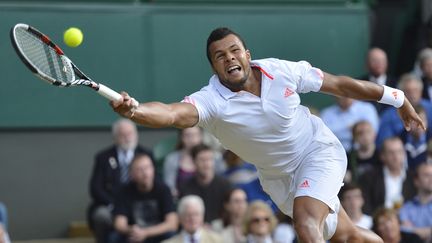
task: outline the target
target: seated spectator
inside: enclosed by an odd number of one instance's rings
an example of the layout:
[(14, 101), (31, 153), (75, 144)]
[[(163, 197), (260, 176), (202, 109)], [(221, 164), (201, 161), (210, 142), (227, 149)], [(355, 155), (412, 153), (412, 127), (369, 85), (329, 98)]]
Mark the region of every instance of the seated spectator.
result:
[(424, 242), (415, 234), (409, 232), (401, 231), (400, 225), (397, 213), (395, 209), (383, 208), (379, 208), (376, 212), (373, 217), (373, 230), (382, 238), (384, 243), (420, 243)]
[(11, 242), (7, 231), (7, 222), (8, 224), (7, 211), (6, 206), (2, 203), (0, 201), (0, 243), (9, 243)]
[(223, 207), (222, 218), (212, 221), (212, 227), (215, 231), (220, 232), (223, 239), (225, 243), (233, 243), (244, 242), (247, 240), (243, 234), (242, 226), (243, 220), (244, 215), (248, 206), (246, 193), (242, 189), (238, 188), (234, 188), (225, 195), (223, 203)]
[[(388, 69), (388, 61), (387, 54), (380, 48), (374, 47), (369, 49), (366, 62), (366, 65), (368, 73), (360, 78), (362, 80), (367, 80), (375, 83), (381, 85), (386, 85), (392, 87), (396, 87), (396, 82), (395, 78), (391, 76), (387, 73)], [(377, 102), (373, 102), (373, 104), (377, 109), (379, 113), (385, 106)]]
[(276, 218), (274, 215), (272, 210), (269, 205), (260, 200), (256, 200), (250, 204), (246, 212), (243, 223), (244, 234), (247, 236), (247, 243), (272, 243), (273, 239), (272, 235), (278, 223)]
[(400, 214), (401, 224), (404, 229), (409, 230), (415, 233), (426, 242), (432, 242), (432, 172), (432, 163), (421, 163), (416, 169), (414, 181), (415, 185), (417, 189), (418, 193), (415, 198), (411, 200), (404, 203), (400, 210)]
[(112, 126), (112, 133), (115, 144), (97, 153), (90, 181), (90, 187), (91, 203), (88, 210), (87, 215), (90, 227), (93, 229), (97, 243), (107, 243), (107, 236), (113, 230), (112, 219), (112, 212), (114, 201), (114, 196), (118, 191), (121, 186), (129, 183), (129, 166), (134, 155), (138, 153), (144, 153), (152, 156), (151, 151), (139, 145), (138, 144), (138, 132), (135, 124), (127, 119), (118, 119)]
[[(414, 127), (409, 131), (403, 130), (400, 136), (403, 142), (404, 142), (404, 146), (406, 151), (408, 164), (408, 169), (412, 170), (414, 171), (417, 166), (421, 163), (427, 160), (427, 144), (430, 139), (432, 134), (427, 132), (422, 129), (418, 127)], [(415, 110), (421, 118), (425, 123), (427, 127), (427, 117), (426, 113), (424, 109), (421, 105), (416, 105), (418, 106), (414, 106)]]
[(346, 183), (341, 189), (338, 195), (341, 203), (347, 214), (354, 224), (362, 228), (368, 229), (372, 229), (372, 217), (368, 215), (363, 213), (362, 208), (364, 204), (364, 201), (361, 189), (360, 187), (354, 184)]
[(228, 180), (231, 184), (242, 189), (246, 192), (248, 203), (257, 200), (261, 200), (271, 205), (274, 212), (278, 211), (277, 210), (277, 206), (273, 202), (267, 193), (264, 192), (258, 178), (258, 173), (254, 165), (243, 161), (240, 157), (231, 151), (230, 150), (226, 150), (223, 155), (224, 160), (227, 166), (227, 168), (224, 175)]
[[(410, 101), (413, 106), (421, 105), (424, 109), (428, 118), (428, 122), (427, 126), (432, 128), (432, 103), (428, 100), (422, 98), (423, 84), (421, 80), (417, 79), (414, 75), (408, 74), (404, 74), (400, 78), (398, 86), (404, 93), (406, 98)], [(403, 132), (404, 128), (402, 121), (400, 119), (396, 108), (390, 106), (384, 110), (380, 117), (380, 122), (376, 142), (377, 146), (380, 148), (382, 144), (385, 139), (390, 137), (399, 136)], [(428, 129), (429, 134), (432, 129)]]
[(353, 146), (351, 151), (347, 154), (348, 161), (348, 165), (347, 174), (345, 182), (357, 182), (360, 176), (361, 176), (366, 172), (379, 163), (379, 152), (375, 144), (376, 134), (371, 124), (367, 121), (360, 121), (355, 123), (352, 130), (353, 142)]
[(180, 199), (178, 206), (178, 213), (182, 229), (181, 233), (178, 234), (171, 238), (167, 240), (163, 241), (163, 243), (220, 243), (224, 242), (221, 236), (204, 227), (204, 215), (205, 209), (203, 200), (199, 196), (193, 195), (189, 195)]
[(6, 206), (1, 202), (0, 203), (0, 224), (2, 224), (3, 225), (5, 229), (7, 229), (8, 223), (8, 218)]
[(177, 229), (178, 219), (174, 207), (173, 199), (169, 189), (166, 185), (155, 176), (155, 171), (153, 162), (149, 156), (144, 154), (138, 154), (133, 160), (130, 168), (131, 182), (122, 188), (116, 198), (113, 212), (114, 218), (114, 226), (116, 233), (111, 236), (110, 240), (117, 243), (124, 242), (141, 242), (148, 243), (159, 242), (170, 237)]
[(168, 154), (165, 158), (163, 165), (163, 175), (164, 181), (169, 187), (174, 197), (178, 197), (178, 185), (182, 183), (191, 177), (195, 174), (195, 166), (192, 160), (190, 153), (191, 148), (197, 145), (202, 143), (203, 139), (203, 132), (201, 128), (197, 127), (192, 127), (188, 128), (182, 129), (178, 131), (178, 139), (176, 147), (176, 150)]
[(363, 175), (359, 180), (359, 185), (361, 186), (365, 202), (364, 208), (363, 209), (366, 214), (372, 214), (374, 210), (380, 207), (393, 208), (397, 208), (401, 206), (404, 200), (410, 200), (415, 194), (415, 188), (413, 184), (411, 173), (406, 173), (405, 166), (406, 154), (401, 140), (397, 137), (392, 138), (389, 138), (384, 141), (380, 154), (381, 165), (376, 166), (371, 170)]
[(278, 211), (276, 215), (277, 218), (279, 222), (276, 227), (274, 231), (273, 238), (275, 243), (291, 243), (296, 242), (296, 234), (292, 223), (292, 219), (291, 218), (280, 211)]
[(422, 51), (420, 55), (419, 56), (419, 63), (422, 75), (423, 89), (422, 97), (427, 100), (431, 101), (432, 99), (432, 52), (430, 49), (426, 49), (426, 51)]
[(336, 136), (340, 141), (347, 152), (351, 150), (352, 142), (352, 128), (355, 123), (361, 121), (365, 120), (370, 122), (375, 131), (378, 131), (379, 120), (377, 112), (374, 106), (367, 102), (354, 100), (354, 99), (343, 97), (336, 97), (336, 104), (326, 108), (322, 110), (321, 115), (323, 121)]
[(193, 177), (182, 183), (179, 187), (180, 198), (187, 195), (198, 195), (203, 199), (205, 206), (205, 222), (208, 223), (220, 217), (221, 211), (222, 213), (224, 195), (230, 190), (231, 184), (224, 178), (218, 175), (216, 175), (214, 166), (215, 164), (214, 152), (208, 145), (201, 144), (192, 148), (191, 153), (196, 169), (196, 173)]
[(11, 243), (9, 236), (3, 224), (0, 224), (0, 243)]

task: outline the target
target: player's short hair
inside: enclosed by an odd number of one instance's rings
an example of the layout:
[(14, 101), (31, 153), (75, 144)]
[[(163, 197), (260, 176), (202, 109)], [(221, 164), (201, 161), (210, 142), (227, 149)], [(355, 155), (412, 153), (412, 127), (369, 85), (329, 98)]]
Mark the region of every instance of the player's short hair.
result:
[(246, 45), (244, 41), (241, 36), (232, 30), (226, 27), (221, 27), (214, 29), (210, 34), (207, 40), (206, 53), (208, 60), (210, 63), (211, 65), (212, 63), (209, 51), (209, 46), (214, 42), (222, 39), (231, 34), (236, 36), (241, 42), (244, 48), (247, 49)]

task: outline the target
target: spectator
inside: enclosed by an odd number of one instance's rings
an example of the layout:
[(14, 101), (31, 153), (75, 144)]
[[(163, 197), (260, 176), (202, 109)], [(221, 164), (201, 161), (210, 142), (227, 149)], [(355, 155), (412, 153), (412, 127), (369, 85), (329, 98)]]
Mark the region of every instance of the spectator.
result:
[(367, 121), (360, 121), (354, 124), (352, 131), (353, 141), (353, 146), (351, 151), (347, 154), (348, 160), (348, 167), (347, 174), (349, 179), (344, 180), (347, 182), (357, 182), (360, 176), (373, 168), (379, 161), (379, 152), (375, 144), (376, 134), (371, 124)]
[(381, 85), (385, 85), (393, 87), (397, 86), (396, 85), (396, 81), (394, 78), (387, 74), (388, 68), (388, 60), (387, 55), (383, 49), (376, 47), (372, 47), (368, 52), (366, 63), (368, 73), (359, 79), (363, 80), (367, 80), (375, 83)]
[(245, 215), (243, 224), (244, 230), (245, 235), (247, 235), (247, 243), (272, 243), (273, 241), (272, 234), (277, 225), (277, 220), (268, 204), (267, 204), (260, 200), (256, 200), (250, 204), (247, 210)]
[(276, 215), (277, 218), (279, 223), (277, 225), (274, 231), (273, 237), (275, 243), (291, 243), (296, 242), (296, 235), (291, 218), (280, 211), (278, 211)]
[[(388, 60), (387, 55), (383, 49), (376, 47), (372, 47), (374, 48), (369, 49), (366, 62), (367, 71), (368, 73), (360, 78), (362, 80), (367, 80), (375, 83), (381, 85), (386, 85), (392, 87), (396, 87), (396, 79), (387, 73), (388, 69)], [(378, 103), (375, 102), (371, 103), (375, 106), (378, 112), (380, 112), (386, 107)]]
[(116, 198), (115, 203), (115, 207), (113, 212), (114, 218), (114, 226), (116, 233), (112, 234), (111, 241), (116, 243), (133, 241), (132, 242), (156, 243), (168, 238), (177, 230), (178, 219), (175, 211), (173, 199), (169, 189), (166, 185), (155, 176), (155, 171), (152, 159), (147, 154), (138, 154), (134, 158), (130, 167), (131, 182), (122, 188)]
[(114, 144), (98, 153), (95, 157), (95, 161), (90, 181), (90, 187), (91, 203), (88, 212), (88, 221), (94, 232), (97, 243), (107, 243), (106, 237), (112, 230), (112, 212), (114, 201), (114, 196), (122, 185), (127, 184), (129, 180), (129, 164), (136, 153), (144, 153), (152, 156), (151, 151), (139, 145), (138, 144), (138, 132), (135, 124), (127, 119), (118, 119), (112, 126), (112, 133), (114, 140)]
[(192, 194), (200, 196), (203, 200), (205, 205), (205, 222), (208, 223), (220, 217), (223, 206), (223, 201), (224, 195), (231, 189), (231, 184), (225, 179), (215, 173), (214, 164), (215, 166), (214, 152), (208, 145), (201, 144), (192, 148), (191, 152), (192, 158), (196, 167), (196, 173), (193, 177), (181, 184), (179, 188), (180, 196), (181, 197)]
[(340, 141), (347, 152), (351, 150), (352, 144), (352, 128), (355, 123), (364, 120), (369, 121), (372, 125), (375, 131), (377, 131), (379, 123), (379, 120), (377, 112), (373, 105), (367, 102), (362, 101), (358, 101), (351, 98), (341, 97), (336, 97), (336, 104), (326, 108), (321, 112), (321, 117), (324, 122), (337, 137)]
[(6, 207), (1, 201), (0, 203), (0, 224), (2, 224), (3, 225), (5, 229), (7, 229), (8, 223), (8, 216)]
[(7, 222), (8, 224), (7, 211), (6, 207), (1, 201), (0, 203), (0, 243), (9, 243), (11, 242), (7, 231)]
[(185, 181), (195, 174), (195, 166), (192, 160), (190, 153), (191, 148), (197, 145), (202, 143), (203, 139), (203, 133), (201, 128), (197, 127), (192, 127), (188, 128), (179, 130), (178, 135), (178, 139), (176, 147), (176, 150), (172, 152), (167, 155), (163, 164), (163, 174), (164, 182), (169, 186), (174, 197), (178, 197), (178, 185)]
[(400, 210), (400, 214), (401, 224), (403, 228), (414, 232), (422, 238), (426, 242), (431, 242), (432, 232), (432, 163), (421, 163), (416, 169), (414, 181), (415, 185), (417, 189), (418, 193), (415, 198), (405, 203)]
[(404, 164), (405, 162), (406, 156), (402, 141), (397, 137), (385, 139), (381, 150), (380, 157), (382, 164), (374, 167), (370, 172), (364, 174), (359, 180), (363, 193), (365, 204), (363, 209), (366, 214), (372, 214), (374, 210), (380, 207), (393, 208), (399, 208), (405, 199), (406, 200), (410, 199), (415, 195), (415, 190), (410, 173), (406, 173)]
[(220, 232), (223, 239), (225, 243), (234, 243), (245, 242), (246, 240), (242, 230), (242, 221), (246, 211), (248, 205), (246, 193), (242, 189), (238, 188), (234, 188), (225, 195), (223, 203), (223, 209), (222, 218), (213, 221), (212, 226), (215, 231)]
[(182, 231), (178, 234), (170, 239), (162, 242), (164, 243), (223, 243), (222, 237), (217, 234), (204, 227), (204, 216), (205, 208), (203, 200), (199, 196), (193, 195), (189, 195), (180, 199), (178, 206), (178, 214), (180, 219), (180, 223), (182, 227)]
[(237, 155), (230, 150), (226, 150), (223, 155), (225, 163), (227, 164), (227, 169), (224, 173), (225, 178), (233, 185), (242, 189), (246, 192), (248, 202), (251, 202), (255, 200), (262, 200), (268, 203), (272, 206), (273, 211), (277, 211), (277, 206), (273, 202), (267, 193), (264, 192), (258, 178), (258, 173), (254, 165), (251, 164), (244, 161)]
[(0, 243), (11, 243), (9, 236), (4, 226), (0, 222)]
[(339, 197), (341, 204), (352, 221), (356, 225), (362, 228), (368, 229), (372, 229), (372, 217), (368, 215), (363, 213), (362, 208), (364, 204), (364, 201), (361, 189), (358, 185), (347, 183), (341, 189), (339, 193)]
[[(414, 128), (409, 131), (403, 130), (400, 136), (404, 144), (407, 156), (408, 166), (409, 170), (414, 170), (419, 164), (427, 160), (427, 150), (428, 142), (431, 138), (432, 134), (418, 128)], [(420, 118), (427, 124), (427, 117), (426, 113), (424, 109), (421, 105), (414, 106), (415, 111), (419, 114)]]
[(422, 73), (423, 89), (422, 97), (427, 100), (431, 101), (432, 97), (432, 50), (430, 49), (426, 49), (426, 50), (421, 52), (419, 57), (420, 67)]
[(387, 208), (379, 208), (376, 212), (373, 217), (373, 230), (383, 239), (384, 243), (423, 243), (421, 239), (417, 235), (413, 233), (401, 231), (400, 224), (397, 214), (396, 210)]
[[(427, 126), (432, 128), (432, 106), (431, 102), (423, 98), (422, 100), (423, 82), (411, 74), (405, 74), (401, 76), (398, 86), (405, 93), (405, 97), (411, 102), (413, 106), (421, 105), (424, 109), (428, 118), (428, 122)], [(400, 120), (396, 108), (388, 107), (382, 114), (380, 118), (380, 123), (377, 138), (376, 144), (380, 147), (385, 139), (390, 137), (399, 136), (404, 129), (403, 123)], [(430, 128), (427, 132), (431, 133)]]

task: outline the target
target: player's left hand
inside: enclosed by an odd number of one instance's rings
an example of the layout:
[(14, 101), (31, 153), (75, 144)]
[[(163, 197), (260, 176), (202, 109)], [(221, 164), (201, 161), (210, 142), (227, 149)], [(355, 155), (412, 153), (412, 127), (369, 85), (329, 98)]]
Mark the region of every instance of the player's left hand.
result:
[(423, 129), (424, 130), (426, 130), (426, 126), (424, 122), (415, 111), (413, 107), (406, 97), (404, 103), (398, 110), (398, 113), (400, 117), (403, 122), (404, 126), (407, 131), (411, 131), (411, 129), (415, 127), (419, 127)]

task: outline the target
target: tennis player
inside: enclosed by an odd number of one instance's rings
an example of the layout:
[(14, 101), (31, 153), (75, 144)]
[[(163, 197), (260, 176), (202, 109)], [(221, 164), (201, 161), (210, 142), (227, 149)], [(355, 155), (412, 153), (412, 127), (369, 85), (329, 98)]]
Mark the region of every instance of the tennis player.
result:
[(329, 239), (333, 242), (383, 242), (378, 236), (370, 231), (360, 229), (353, 224), (340, 204), (337, 195), (342, 185), (347, 165), (346, 155), (342, 145), (318, 117), (311, 115), (308, 109), (300, 104), (299, 93), (318, 92), (364, 100), (373, 100), (396, 107), (407, 130), (414, 126), (426, 128), (401, 90), (357, 80), (344, 76), (336, 76), (326, 73), (304, 61), (292, 62), (273, 58), (258, 60), (251, 60), (251, 54), (240, 36), (228, 28), (218, 28), (211, 33), (207, 41), (207, 56), (214, 73), (207, 86), (185, 98), (182, 102), (170, 104), (155, 102), (143, 103), (136, 107), (132, 104), (134, 99), (122, 91), (123, 100), (110, 103), (114, 110), (121, 115), (147, 127), (171, 127), (183, 128), (197, 125), (204, 128), (217, 137), (226, 148), (233, 151), (245, 160), (253, 163), (258, 169), (262, 186), (284, 213), (293, 218), (294, 226), (300, 242), (323, 242)]

